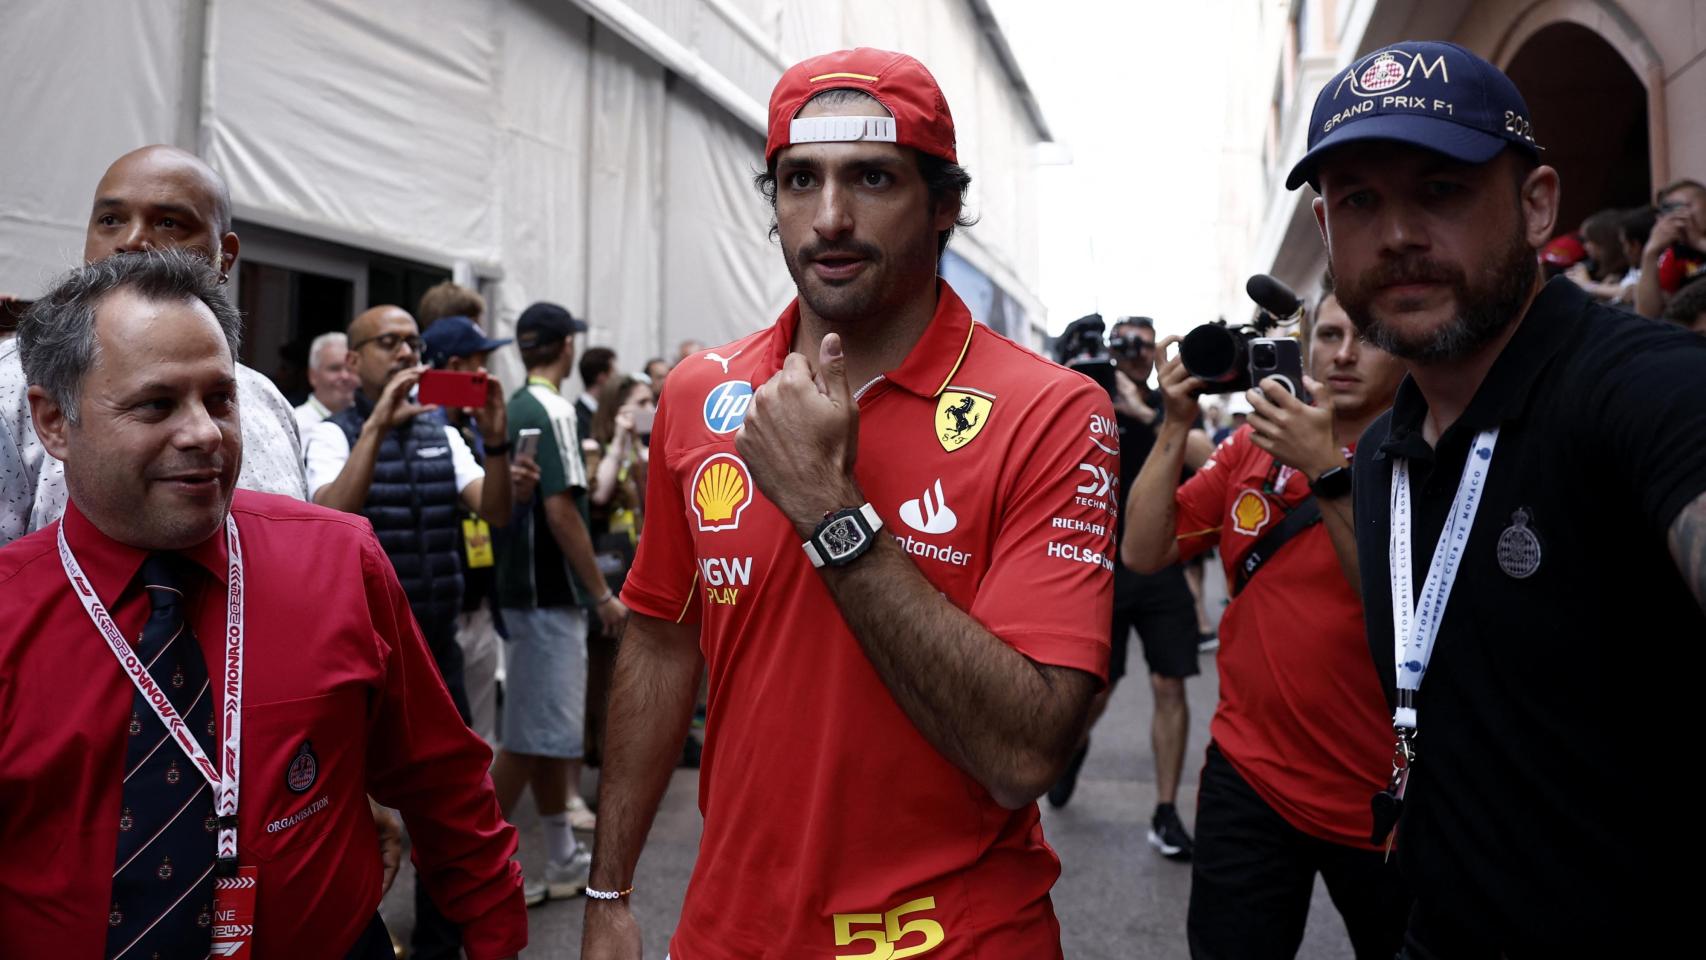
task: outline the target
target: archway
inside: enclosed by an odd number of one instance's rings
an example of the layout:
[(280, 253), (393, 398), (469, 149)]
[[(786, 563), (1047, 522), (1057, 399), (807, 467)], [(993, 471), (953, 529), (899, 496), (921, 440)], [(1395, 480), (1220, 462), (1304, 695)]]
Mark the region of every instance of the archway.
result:
[(1620, 53), (1595, 32), (1573, 22), (1558, 22), (1539, 29), (1525, 40), (1504, 69), (1528, 102), (1537, 139), (1545, 149), (1543, 161), (1559, 170), (1563, 186), (1559, 230), (1573, 229), (1589, 214), (1607, 207), (1625, 208), (1651, 203), (1647, 88)]

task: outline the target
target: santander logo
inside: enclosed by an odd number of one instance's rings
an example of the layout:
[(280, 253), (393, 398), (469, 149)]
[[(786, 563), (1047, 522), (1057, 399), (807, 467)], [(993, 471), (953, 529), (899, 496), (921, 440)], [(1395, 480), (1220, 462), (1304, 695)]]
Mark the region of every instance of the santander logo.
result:
[(920, 532), (930, 534), (943, 534), (953, 531), (957, 524), (957, 517), (953, 510), (946, 504), (941, 482), (938, 478), (930, 490), (925, 491), (921, 497), (904, 502), (899, 509), (900, 517), (907, 525)]

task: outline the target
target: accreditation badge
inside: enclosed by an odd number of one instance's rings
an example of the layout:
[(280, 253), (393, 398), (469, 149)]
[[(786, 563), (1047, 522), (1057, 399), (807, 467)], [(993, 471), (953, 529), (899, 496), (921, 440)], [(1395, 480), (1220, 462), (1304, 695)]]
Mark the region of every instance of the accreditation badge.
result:
[(477, 569), (493, 567), (495, 561), (490, 526), (483, 518), (463, 518), (462, 524), (467, 564), (470, 569)]
[(254, 919), (257, 884), (257, 867), (238, 867), (236, 875), (216, 877), (214, 896), (214, 915), (210, 956), (246, 960), (252, 956), (251, 947), (254, 935)]

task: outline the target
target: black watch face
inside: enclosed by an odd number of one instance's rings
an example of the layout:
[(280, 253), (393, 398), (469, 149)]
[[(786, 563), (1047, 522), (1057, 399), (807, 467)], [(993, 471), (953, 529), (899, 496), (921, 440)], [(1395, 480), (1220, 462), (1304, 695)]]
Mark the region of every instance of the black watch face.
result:
[(824, 529), (819, 538), (828, 559), (835, 560), (851, 555), (865, 543), (867, 536), (864, 530), (852, 516), (844, 516), (835, 520)]

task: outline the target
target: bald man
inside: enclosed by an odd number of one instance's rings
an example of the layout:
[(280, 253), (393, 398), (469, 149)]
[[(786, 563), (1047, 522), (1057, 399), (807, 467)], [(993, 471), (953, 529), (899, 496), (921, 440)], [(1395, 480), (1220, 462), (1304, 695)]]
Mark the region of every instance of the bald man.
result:
[[(358, 315), (348, 328), (348, 366), (361, 383), (351, 406), (309, 429), (304, 440), (308, 487), (318, 504), (368, 517), (404, 588), (411, 608), (465, 724), (470, 717), (463, 677), (463, 656), (455, 636), (464, 590), (461, 559), (464, 510), (472, 512), (496, 528), (506, 525), (512, 512), (506, 418), (501, 382), (488, 378), (485, 404), (471, 415), (484, 447), (485, 463), (481, 466), (459, 432), (437, 415), (437, 408), (415, 403), (412, 394), (423, 374), (421, 338), (414, 317), (398, 306), (378, 306)], [(418, 958), (454, 957), (456, 934), (424, 898), (424, 887), (417, 885), (417, 914), (412, 954)]]
[[(96, 188), (85, 237), (84, 262), (94, 262), (122, 252), (168, 248), (194, 249), (227, 278), (238, 257), (239, 239), (233, 229), (229, 193), (221, 177), (197, 156), (174, 147), (155, 145), (128, 152), (109, 167)], [(16, 340), (0, 341), (0, 546), (59, 519), (67, 500), (62, 463), (46, 454), (31, 421)], [(239, 488), (307, 499), (296, 421), (291, 407), (267, 377), (240, 363), (236, 366), (243, 449)]]

